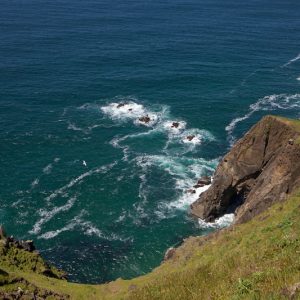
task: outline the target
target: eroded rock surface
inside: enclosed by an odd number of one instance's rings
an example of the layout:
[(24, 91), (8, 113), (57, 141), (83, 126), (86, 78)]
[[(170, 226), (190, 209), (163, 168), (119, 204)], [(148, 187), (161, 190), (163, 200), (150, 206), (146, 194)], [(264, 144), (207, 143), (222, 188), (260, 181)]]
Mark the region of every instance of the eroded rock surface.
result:
[(213, 179), (211, 187), (201, 195), (199, 199), (191, 205), (191, 210), (192, 214), (207, 221), (213, 221), (217, 218), (230, 211), (235, 211), (236, 214), (235, 223), (240, 223), (248, 221), (254, 216), (263, 211), (274, 203), (286, 199), (286, 196), (300, 186), (300, 146), (297, 140), (300, 137), (298, 125), (300, 128), (299, 122), (272, 116), (266, 116), (261, 121), (251, 128), (249, 132), (233, 146), (232, 150), (225, 156), (218, 166)]

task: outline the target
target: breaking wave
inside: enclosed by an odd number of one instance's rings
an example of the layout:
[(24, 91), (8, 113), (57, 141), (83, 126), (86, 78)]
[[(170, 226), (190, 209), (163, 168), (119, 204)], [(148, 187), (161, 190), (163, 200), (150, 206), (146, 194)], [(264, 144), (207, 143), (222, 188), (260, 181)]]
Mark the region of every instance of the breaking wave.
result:
[(41, 219), (37, 221), (34, 225), (32, 230), (29, 232), (32, 234), (36, 234), (40, 233), (42, 226), (43, 225), (51, 220), (53, 217), (62, 212), (65, 212), (71, 209), (73, 206), (77, 198), (75, 197), (73, 197), (69, 199), (65, 205), (58, 207), (56, 207), (49, 211), (43, 209), (39, 211), (39, 215), (41, 216)]
[[(140, 217), (147, 217), (147, 211), (148, 199), (150, 194), (149, 189), (156, 187), (151, 187), (151, 174), (159, 170), (168, 176), (173, 183), (172, 186), (176, 194), (175, 199), (166, 201), (160, 201), (159, 200), (153, 212), (158, 220), (175, 215), (171, 211), (185, 209), (198, 198), (201, 193), (206, 190), (209, 186), (193, 188), (199, 178), (204, 175), (212, 174), (217, 164), (217, 159), (208, 161), (204, 159), (191, 157), (187, 154), (192, 153), (205, 142), (214, 141), (214, 136), (207, 130), (195, 128), (189, 128), (187, 122), (179, 118), (175, 118), (171, 115), (169, 106), (157, 106), (148, 108), (132, 99), (126, 100), (127, 99), (113, 102), (101, 107), (102, 113), (114, 122), (119, 122), (124, 123), (129, 122), (133, 125), (138, 126), (143, 125), (149, 128), (141, 132), (129, 134), (121, 136), (115, 136), (109, 143), (114, 147), (123, 151), (123, 161), (136, 165), (141, 171), (139, 178), (140, 182), (138, 194), (140, 201), (134, 204), (134, 208)], [(138, 152), (133, 141), (143, 139), (161, 141), (160, 146), (155, 150), (153, 154)], [(129, 214), (124, 213), (118, 218), (118, 222), (124, 219)], [(191, 188), (195, 189), (193, 193), (186, 192)]]
[(83, 210), (80, 214), (72, 219), (68, 224), (61, 228), (56, 230), (50, 231), (47, 232), (37, 237), (40, 239), (51, 239), (56, 237), (60, 234), (64, 232), (73, 230), (77, 229), (83, 232), (85, 235), (90, 236), (95, 236), (102, 239), (110, 240), (111, 241), (116, 240), (125, 241), (129, 239), (125, 238), (124, 238), (114, 233), (106, 234), (95, 226), (92, 222), (83, 220), (83, 216), (87, 213)]
[(227, 132), (230, 144), (232, 146), (235, 141), (235, 137), (232, 135), (238, 123), (250, 118), (255, 112), (262, 111), (284, 110), (293, 109), (300, 109), (300, 94), (295, 94), (291, 95), (285, 94), (280, 94), (278, 95), (271, 95), (261, 98), (255, 103), (250, 105), (248, 112), (244, 116), (238, 117), (232, 120), (229, 125), (227, 125), (225, 129)]
[(204, 220), (200, 219), (198, 219), (198, 221), (200, 228), (207, 229), (213, 228), (214, 229), (218, 229), (226, 227), (232, 224), (234, 220), (234, 215), (233, 213), (231, 214), (226, 214), (213, 222), (205, 222)]
[(298, 55), (287, 62), (286, 64), (282, 65), (282, 67), (286, 67), (299, 60), (300, 60), (300, 52)]
[(156, 113), (146, 109), (142, 104), (139, 104), (130, 100), (130, 101), (119, 102), (115, 102), (111, 103), (106, 106), (101, 107), (102, 112), (112, 118), (113, 120), (124, 121), (132, 120), (136, 125), (143, 125), (149, 127), (153, 126), (157, 123), (160, 118), (160, 113)]
[(98, 173), (105, 173), (107, 172), (114, 167), (117, 163), (118, 162), (113, 162), (113, 163), (93, 169), (90, 170), (73, 179), (67, 184), (51, 193), (51, 194), (44, 199), (47, 201), (49, 201), (57, 197), (58, 196), (63, 194), (69, 189), (75, 185), (79, 183), (85, 178)]

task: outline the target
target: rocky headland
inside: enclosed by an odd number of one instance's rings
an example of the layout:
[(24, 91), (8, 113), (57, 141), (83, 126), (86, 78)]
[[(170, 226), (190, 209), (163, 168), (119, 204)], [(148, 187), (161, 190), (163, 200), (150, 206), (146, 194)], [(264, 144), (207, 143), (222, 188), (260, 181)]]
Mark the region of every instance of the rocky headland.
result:
[(31, 241), (19, 241), (12, 237), (6, 235), (2, 227), (0, 229), (0, 299), (159, 299), (300, 299), (300, 259), (300, 217), (299, 213), (300, 201), (300, 121), (271, 116), (266, 116), (246, 133), (220, 162), (212, 179), (208, 177), (202, 177), (190, 191), (211, 184), (207, 191), (201, 194), (199, 199), (191, 205), (191, 213), (195, 216), (210, 222), (229, 212), (235, 212), (235, 224), (229, 227), (204, 236), (187, 238), (179, 248), (171, 248), (166, 252), (163, 263), (149, 274), (129, 280), (119, 280), (101, 285), (89, 285), (70, 283), (63, 272), (45, 262)]
[(290, 120), (278, 117), (270, 116), (266, 116), (246, 133), (244, 137), (237, 142), (230, 151), (222, 160), (218, 166), (214, 175), (211, 187), (201, 195), (199, 199), (191, 205), (191, 213), (195, 216), (210, 222), (223, 215), (229, 212), (235, 212), (235, 223), (240, 223), (248, 221), (269, 207), (276, 202), (283, 201), (300, 186), (300, 165), (299, 124)]

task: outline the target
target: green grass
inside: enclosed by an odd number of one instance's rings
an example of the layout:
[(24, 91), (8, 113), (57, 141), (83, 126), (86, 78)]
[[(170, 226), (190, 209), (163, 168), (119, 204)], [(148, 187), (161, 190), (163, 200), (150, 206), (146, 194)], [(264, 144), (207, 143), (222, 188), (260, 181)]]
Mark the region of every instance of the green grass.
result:
[[(10, 253), (10, 259), (4, 259), (2, 253), (0, 261), (0, 290), (15, 288), (14, 284), (6, 283), (14, 278), (20, 277), (40, 288), (70, 295), (72, 299), (157, 299), (161, 300), (168, 299), (234, 299), (288, 299), (286, 290), (293, 285), (300, 282), (300, 192), (288, 198), (286, 202), (275, 205), (249, 222), (216, 233), (207, 237), (191, 237), (182, 246), (178, 248), (174, 257), (146, 275), (130, 280), (120, 280), (102, 285), (86, 285), (70, 283), (66, 281), (47, 277), (40, 274), (42, 264), (33, 272), (32, 263), (36, 258), (24, 258), (24, 253), (21, 254), (21, 264), (10, 264), (14, 253)], [(297, 295), (294, 299), (300, 299)], [(15, 254), (18, 258), (20, 253)]]
[(284, 117), (275, 117), (283, 121), (289, 125), (291, 125), (299, 134), (300, 132), (300, 120), (286, 118)]

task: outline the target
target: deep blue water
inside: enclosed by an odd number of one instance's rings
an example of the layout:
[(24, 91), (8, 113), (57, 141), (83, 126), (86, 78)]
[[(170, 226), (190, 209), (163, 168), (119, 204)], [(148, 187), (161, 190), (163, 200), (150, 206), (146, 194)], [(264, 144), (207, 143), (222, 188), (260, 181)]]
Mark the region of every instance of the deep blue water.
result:
[[(0, 14), (0, 221), (9, 233), (24, 239), (34, 239), (44, 257), (69, 273), (71, 280), (83, 282), (103, 282), (121, 277), (128, 278), (146, 273), (159, 264), (166, 249), (181, 242), (186, 236), (206, 233), (210, 228), (189, 217), (188, 206), (196, 196), (185, 193), (202, 175), (211, 175), (220, 157), (229, 149), (230, 145), (265, 114), (276, 114), (299, 118), (300, 114), (300, 1), (187, 0), (71, 1), (27, 1), (2, 0)], [(148, 114), (152, 120), (148, 126), (138, 123), (138, 118)], [(180, 121), (181, 130), (170, 128), (173, 121)], [(190, 144), (185, 138), (189, 135), (196, 136)], [(127, 103), (124, 107), (117, 108), (118, 103)]]

